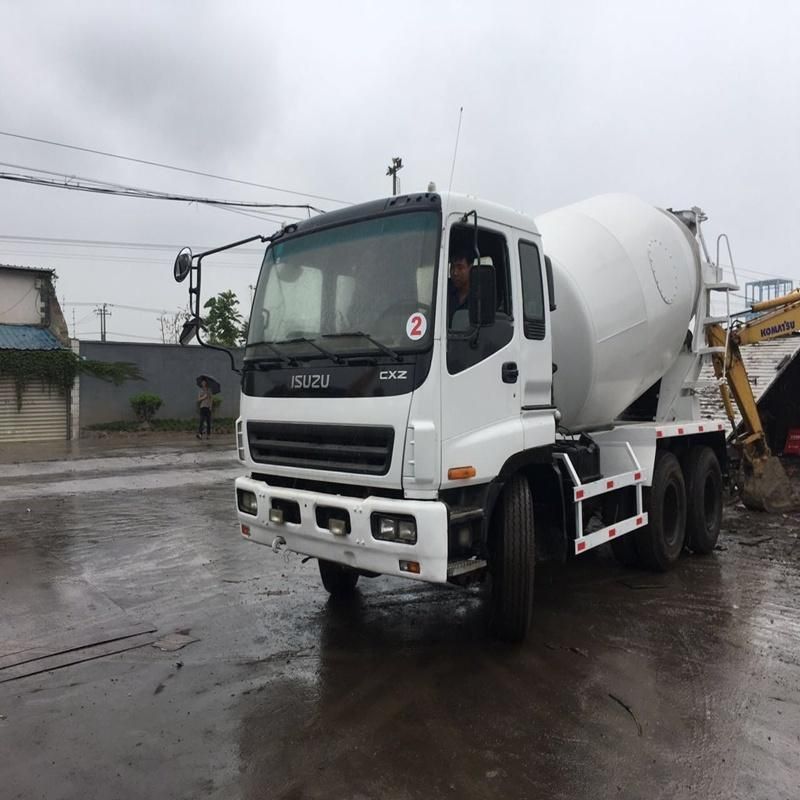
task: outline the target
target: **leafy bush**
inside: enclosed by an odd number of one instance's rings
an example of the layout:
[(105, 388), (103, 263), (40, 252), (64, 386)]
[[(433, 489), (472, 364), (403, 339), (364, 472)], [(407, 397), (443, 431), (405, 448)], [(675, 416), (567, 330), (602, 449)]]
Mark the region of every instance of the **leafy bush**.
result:
[(137, 418), (140, 422), (149, 423), (153, 418), (155, 414), (163, 404), (162, 399), (157, 395), (148, 392), (144, 392), (130, 397), (130, 404)]

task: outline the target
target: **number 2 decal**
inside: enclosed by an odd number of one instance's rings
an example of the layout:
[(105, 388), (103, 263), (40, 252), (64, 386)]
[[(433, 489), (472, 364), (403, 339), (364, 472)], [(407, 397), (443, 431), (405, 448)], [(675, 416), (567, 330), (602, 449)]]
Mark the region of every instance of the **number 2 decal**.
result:
[(427, 330), (427, 320), (425, 315), (420, 312), (414, 312), (408, 319), (406, 325), (406, 336), (413, 341), (419, 340), (424, 336)]

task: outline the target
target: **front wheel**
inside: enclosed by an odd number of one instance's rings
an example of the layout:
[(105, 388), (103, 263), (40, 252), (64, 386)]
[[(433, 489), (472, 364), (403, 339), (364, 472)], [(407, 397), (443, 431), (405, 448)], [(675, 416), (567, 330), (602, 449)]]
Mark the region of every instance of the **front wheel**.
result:
[(490, 535), (491, 611), (491, 628), (495, 636), (506, 641), (517, 642), (524, 640), (530, 628), (532, 616), (535, 560), (535, 550), (533, 504), (529, 483), (523, 476), (515, 476), (506, 486), (499, 500)]
[(636, 535), (637, 552), (643, 565), (651, 570), (663, 572), (670, 568), (678, 559), (685, 543), (687, 506), (684, 480), (680, 465), (675, 455), (667, 451), (658, 451), (656, 455), (651, 489), (649, 493), (648, 512), (648, 525)]
[(320, 574), (324, 588), (334, 597), (344, 597), (352, 594), (355, 588), (359, 578), (359, 574), (350, 568), (339, 564), (322, 559), (318, 560)]

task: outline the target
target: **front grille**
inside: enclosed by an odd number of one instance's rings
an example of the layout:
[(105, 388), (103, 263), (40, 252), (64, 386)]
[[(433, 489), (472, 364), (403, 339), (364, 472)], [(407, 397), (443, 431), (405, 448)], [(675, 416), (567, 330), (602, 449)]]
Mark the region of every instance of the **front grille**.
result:
[(254, 461), (258, 463), (345, 472), (379, 475), (384, 475), (388, 472), (391, 461), (394, 432), (392, 427), (283, 423), (248, 422), (247, 429), (250, 452)]

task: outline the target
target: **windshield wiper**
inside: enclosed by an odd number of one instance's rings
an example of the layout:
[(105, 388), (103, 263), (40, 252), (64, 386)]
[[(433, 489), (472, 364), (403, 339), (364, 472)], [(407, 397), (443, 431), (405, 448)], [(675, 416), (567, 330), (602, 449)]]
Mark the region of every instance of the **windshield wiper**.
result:
[(353, 331), (331, 334), (323, 334), (321, 338), (344, 338), (348, 337), (357, 338), (365, 338), (384, 353), (390, 356), (397, 361), (403, 361), (402, 356), (394, 350), (368, 334), (361, 331)]
[(292, 367), (297, 366), (297, 362), (295, 358), (284, 353), (274, 346), (273, 342), (265, 341), (259, 341), (247, 345), (248, 348), (253, 347), (267, 346), (272, 352), (274, 352), (281, 361)]
[(328, 358), (332, 359), (335, 363), (339, 364), (343, 363), (342, 357), (335, 353), (319, 345), (311, 339), (306, 337), (298, 337), (279, 341), (278, 344), (293, 344), (304, 343), (309, 344)]

